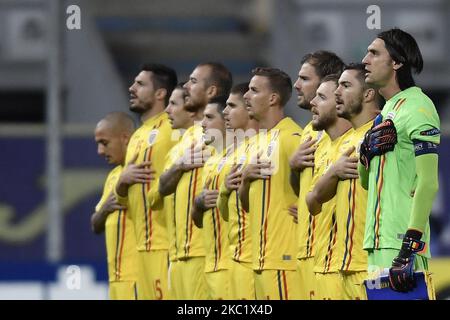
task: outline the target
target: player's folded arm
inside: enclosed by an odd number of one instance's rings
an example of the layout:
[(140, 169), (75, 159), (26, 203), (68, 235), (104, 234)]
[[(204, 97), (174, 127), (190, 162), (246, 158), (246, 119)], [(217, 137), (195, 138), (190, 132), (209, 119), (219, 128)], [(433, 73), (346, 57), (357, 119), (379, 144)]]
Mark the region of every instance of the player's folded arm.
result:
[(228, 222), (229, 217), (228, 202), (228, 201), (230, 194), (227, 189), (224, 182), (221, 183), (219, 190), (219, 195), (217, 201), (217, 206), (221, 215), (224, 220)]
[[(114, 194), (118, 203), (124, 206), (127, 206), (128, 204), (128, 194), (121, 196), (117, 191), (117, 183), (116, 185), (113, 189)], [(119, 182), (120, 181), (116, 182), (119, 183)]]
[(322, 204), (318, 201), (317, 200), (317, 195), (314, 189), (316, 189), (315, 188), (307, 194), (306, 198), (306, 202), (308, 209), (308, 210), (312, 215), (316, 215), (320, 213), (322, 209)]

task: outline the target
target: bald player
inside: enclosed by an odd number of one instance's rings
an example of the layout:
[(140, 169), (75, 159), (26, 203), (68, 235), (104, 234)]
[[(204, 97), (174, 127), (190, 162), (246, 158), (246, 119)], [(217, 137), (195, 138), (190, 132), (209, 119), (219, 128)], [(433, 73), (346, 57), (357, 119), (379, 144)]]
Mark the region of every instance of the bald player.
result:
[(137, 279), (136, 260), (136, 241), (134, 228), (126, 207), (118, 203), (113, 193), (113, 188), (116, 183), (124, 164), (127, 146), (134, 129), (134, 122), (130, 116), (122, 112), (112, 112), (98, 122), (95, 131), (95, 140), (97, 144), (97, 151), (100, 156), (104, 157), (109, 164), (115, 166), (110, 172), (105, 182), (102, 196), (91, 218), (92, 231), (97, 234), (105, 233), (109, 282), (109, 295), (111, 300), (129, 300), (137, 298), (136, 294), (137, 290), (136, 283)]

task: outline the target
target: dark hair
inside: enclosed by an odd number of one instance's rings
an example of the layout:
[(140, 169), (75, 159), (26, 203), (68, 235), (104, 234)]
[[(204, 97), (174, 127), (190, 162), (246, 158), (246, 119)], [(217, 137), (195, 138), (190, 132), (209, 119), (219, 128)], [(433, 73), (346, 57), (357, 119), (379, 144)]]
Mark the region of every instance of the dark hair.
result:
[(319, 50), (312, 53), (305, 54), (301, 60), (301, 64), (307, 63), (311, 64), (314, 68), (321, 81), (326, 75), (333, 74), (338, 74), (342, 73), (345, 64), (335, 53), (328, 51), (323, 50)]
[(217, 62), (205, 62), (207, 63), (202, 63), (198, 65), (198, 67), (203, 66), (207, 66), (210, 68), (210, 72), (209, 76), (206, 81), (207, 86), (213, 85), (217, 87), (217, 96), (228, 96), (232, 85), (232, 75), (230, 71), (222, 64)]
[(365, 82), (365, 65), (362, 63), (349, 63), (349, 64), (345, 66), (344, 71), (349, 70), (355, 70), (357, 73), (357, 78), (360, 83), (361, 83), (363, 90), (372, 89), (374, 89), (375, 93), (375, 95), (374, 100), (379, 107), (384, 103), (380, 94), (379, 93), (377, 88)]
[(320, 84), (331, 81), (334, 82), (338, 87), (338, 83), (340, 76), (340, 74), (328, 74), (330, 75), (326, 75), (321, 81)]
[(289, 100), (291, 96), (292, 92), (292, 82), (289, 76), (285, 72), (281, 70), (276, 68), (263, 67), (259, 67), (252, 70), (253, 75), (263, 76), (268, 78), (272, 90), (277, 93), (280, 97), (280, 103), (283, 107)]
[(371, 87), (365, 83), (365, 75), (366, 71), (365, 69), (365, 65), (361, 63), (350, 63), (344, 67), (344, 71), (349, 70), (355, 70), (357, 73), (357, 78), (359, 82), (360, 82), (364, 89)]
[(175, 91), (175, 89), (182, 90), (182, 96), (184, 100), (186, 98), (188, 93), (186, 88), (184, 86), (186, 82), (185, 81), (183, 82), (178, 83), (174, 89)]
[(218, 113), (220, 113), (223, 118), (223, 111), (226, 107), (226, 103), (228, 96), (222, 95), (218, 95), (220, 96), (216, 96), (210, 99), (209, 98), (208, 104), (216, 104)]
[(397, 70), (397, 79), (400, 89), (404, 90), (410, 87), (415, 86), (415, 82), (412, 76), (412, 68), (417, 75), (423, 70), (423, 60), (421, 52), (415, 39), (408, 33), (398, 28), (394, 28), (380, 33), (376, 36), (383, 40), (386, 48), (392, 60), (398, 63), (402, 63), (404, 65)]
[(145, 71), (152, 72), (152, 81), (155, 89), (159, 89), (161, 88), (166, 89), (167, 92), (165, 98), (165, 105), (167, 105), (171, 94), (173, 90), (177, 84), (177, 76), (175, 71), (171, 68), (161, 64), (149, 63), (141, 65), (141, 71)]
[(230, 92), (230, 94), (238, 94), (242, 96), (249, 90), (249, 82), (244, 82), (246, 83), (241, 83), (234, 86), (232, 88)]

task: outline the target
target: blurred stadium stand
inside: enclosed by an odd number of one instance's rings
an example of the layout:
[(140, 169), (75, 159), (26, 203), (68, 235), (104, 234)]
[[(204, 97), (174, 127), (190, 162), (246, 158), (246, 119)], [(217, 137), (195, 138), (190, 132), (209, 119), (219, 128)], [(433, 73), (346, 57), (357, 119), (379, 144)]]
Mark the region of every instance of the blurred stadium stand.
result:
[[(1, 180), (5, 182), (0, 185), (0, 299), (48, 299), (105, 298), (107, 277), (103, 236), (94, 236), (90, 231), (89, 218), (100, 195), (103, 181), (109, 168), (96, 154), (96, 147), (92, 136), (95, 123), (106, 113), (115, 110), (128, 110), (128, 87), (142, 62), (155, 61), (171, 65), (177, 70), (180, 80), (186, 80), (197, 63), (207, 61), (222, 61), (233, 73), (235, 82), (249, 81), (252, 68), (262, 65), (275, 66), (287, 71), (295, 82), (301, 56), (316, 49), (334, 50), (347, 62), (361, 60), (369, 43), (379, 31), (366, 29), (367, 6), (377, 3), (381, 9), (382, 29), (398, 26), (410, 31), (417, 39), (424, 55), (425, 65), (423, 74), (417, 77), (417, 82), (434, 101), (440, 114), (444, 134), (440, 154), (440, 192), (434, 207), (431, 221), (433, 234), (432, 251), (435, 256), (450, 256), (450, 166), (450, 118), (447, 109), (450, 103), (450, 62), (448, 55), (450, 44), (450, 2), (443, 0), (414, 0), (388, 1), (326, 0), (233, 0), (221, 1), (199, 0), (182, 1), (174, 0), (89, 0), (61, 1), (62, 93), (61, 111), (63, 120), (62, 169), (63, 258), (57, 263), (47, 263), (45, 239), (47, 222), (46, 191), (46, 142), (45, 129), (47, 72), (46, 68), (47, 46), (48, 6), (46, 0), (0, 0), (0, 120)], [(65, 7), (75, 3), (81, 7), (82, 29), (69, 31), (65, 26)], [(450, 262), (441, 258), (432, 260), (432, 269), (438, 274), (439, 288), (444, 294), (450, 284), (447, 273)], [(83, 276), (81, 291), (67, 291), (68, 265), (80, 265)], [(310, 115), (297, 109), (292, 98), (287, 112), (304, 126)]]

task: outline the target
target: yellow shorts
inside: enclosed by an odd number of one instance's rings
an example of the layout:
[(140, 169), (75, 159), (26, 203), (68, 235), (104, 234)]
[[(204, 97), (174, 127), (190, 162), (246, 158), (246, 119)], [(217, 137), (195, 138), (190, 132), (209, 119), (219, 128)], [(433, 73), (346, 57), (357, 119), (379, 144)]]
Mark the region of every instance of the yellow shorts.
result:
[(319, 300), (341, 300), (345, 299), (344, 288), (344, 283), (342, 275), (338, 272), (328, 273), (319, 273), (315, 272), (316, 286), (316, 295)]
[(300, 282), (298, 274), (296, 270), (263, 270), (261, 271), (254, 271), (254, 275), (256, 298), (258, 300), (298, 300), (300, 296), (299, 282)]
[(183, 300), (207, 300), (211, 299), (209, 292), (204, 270), (205, 268), (205, 257), (194, 257), (186, 260), (182, 260), (178, 261), (179, 266), (178, 267), (180, 278), (181, 279), (179, 289), (177, 288), (177, 296), (179, 294), (179, 298)]
[(213, 272), (209, 272), (205, 273), (206, 281), (208, 286), (209, 294), (212, 300), (230, 300), (229, 291), (229, 270), (224, 270), (220, 270)]
[(309, 257), (311, 258), (306, 258), (297, 260), (297, 271), (299, 275), (299, 280), (300, 300), (312, 300), (317, 299), (316, 294), (316, 288), (315, 275), (313, 270), (314, 266), (314, 257)]
[(366, 280), (369, 274), (365, 271), (357, 271), (355, 272), (341, 272), (342, 278), (343, 279), (344, 295), (343, 299), (350, 300), (367, 300), (367, 296), (366, 291), (364, 284), (364, 280)]
[(247, 266), (244, 264), (232, 260), (230, 266), (229, 274), (230, 278), (229, 286), (230, 292), (230, 298), (233, 300), (256, 300), (254, 278), (254, 272), (251, 266), (251, 263)]
[(168, 287), (169, 295), (168, 299), (173, 300), (181, 300), (180, 293), (179, 294), (181, 283), (181, 274), (179, 261), (170, 261), (169, 264), (168, 283)]
[(137, 300), (137, 289), (136, 282), (134, 281), (124, 281), (122, 282), (110, 282), (109, 285), (109, 296), (110, 300)]
[(163, 300), (168, 299), (168, 250), (155, 250), (153, 251), (139, 251), (137, 256), (139, 261), (138, 276), (138, 281), (137, 285), (138, 289), (138, 300)]

